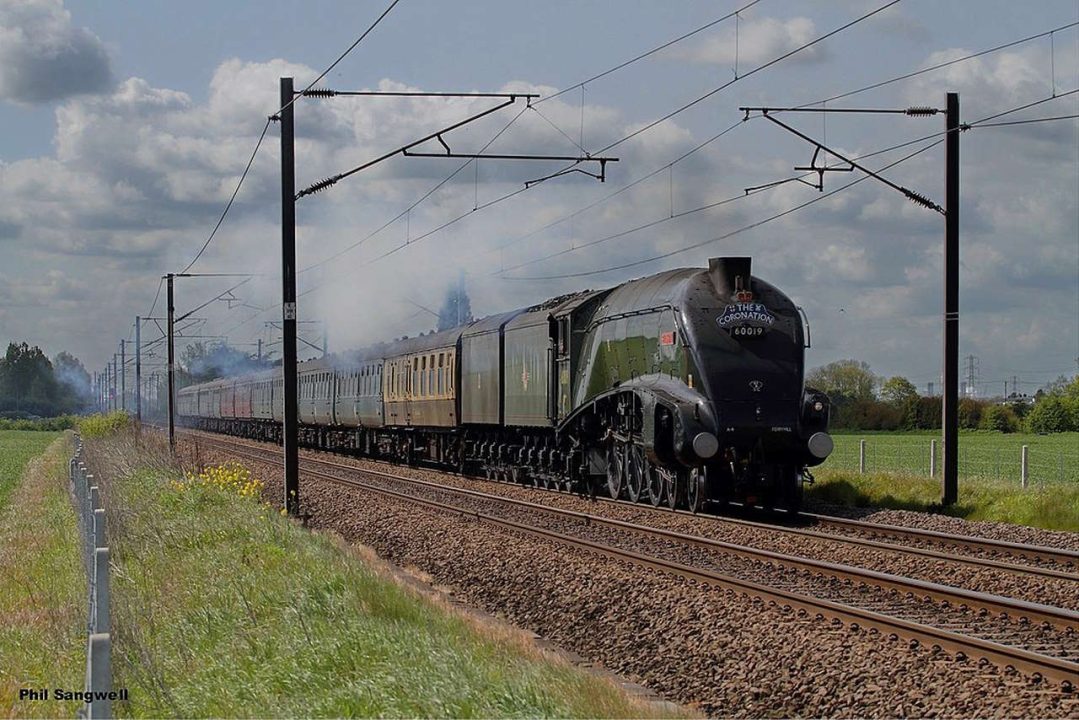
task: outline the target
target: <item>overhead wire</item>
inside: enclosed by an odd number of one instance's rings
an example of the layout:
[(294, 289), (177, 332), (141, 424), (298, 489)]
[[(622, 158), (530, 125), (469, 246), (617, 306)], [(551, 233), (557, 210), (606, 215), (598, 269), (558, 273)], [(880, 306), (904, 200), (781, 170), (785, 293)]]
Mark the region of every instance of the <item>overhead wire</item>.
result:
[(1065, 115), (1014, 121), (1009, 121), (994, 123), (986, 123), (978, 125), (977, 127), (1000, 127), (1030, 124), (1071, 119), (1079, 119), (1079, 114)]
[[(446, 177), (427, 191), (426, 193), (404, 210), (378, 228), (359, 240), (325, 258), (299, 270), (297, 274), (300, 275), (337, 259), (370, 240), (408, 214), (428, 198), (449, 182), (477, 159), (471, 158), (462, 164)], [(478, 154), (482, 154), (510, 128), (527, 110), (527, 106), (521, 110), (482, 147)]]
[(758, 66), (747, 72), (731, 80), (716, 87), (702, 95), (686, 103), (675, 110), (637, 129), (623, 137), (595, 151), (594, 154), (603, 153), (639, 135), (689, 109), (736, 83), (776, 64), (882, 12), (899, 3), (902, 0), (891, 0), (885, 4), (854, 19), (835, 29)]
[[(575, 141), (544, 114), (538, 111), (535, 106), (602, 78), (698, 34), (753, 7), (762, 0), (753, 0), (738, 9), (698, 27), (693, 30), (620, 63), (585, 80), (563, 89), (549, 96), (533, 101), (530, 106), (539, 116), (580, 149), (587, 154), (581, 144)], [(300, 270), (299, 274), (337, 258), (372, 238), (409, 213), (474, 161), (470, 159), (429, 191), (413, 204), (360, 241), (319, 262)], [(496, 139), (520, 117), (520, 113), (494, 138)], [(437, 228), (435, 232), (467, 216), (465, 215)], [(498, 200), (506, 199), (520, 193), (515, 193)], [(484, 151), (492, 143), (488, 143), (480, 152)], [(473, 211), (481, 209), (477, 203)]]
[(628, 60), (620, 63), (585, 80), (562, 89), (533, 103), (535, 105), (560, 96), (575, 89), (581, 88), (591, 83), (685, 40), (713, 27), (722, 22), (734, 17), (758, 4), (761, 0), (753, 0), (740, 8), (667, 42), (655, 47)]
[(302, 97), (327, 75), (369, 35), (394, 8), (401, 0), (393, 0), (385, 9), (371, 24), (339, 57), (308, 85), (301, 91), (295, 94), (291, 101), (290, 101), (277, 110), (273, 115), (278, 115), (286, 109), (294, 105), (299, 98)]
[(268, 117), (253, 151), (229, 199), (209, 236), (191, 261), (179, 274), (187, 273), (200, 259), (213, 240), (228, 214), (251, 168), (255, 158), (262, 144), (272, 120)]
[[(1079, 22), (1075, 22), (999, 45), (925, 68), (907, 73), (823, 99), (795, 106), (801, 108), (824, 104), (928, 73), (953, 65), (1048, 36), (1065, 29), (1077, 26)], [(704, 141), (671, 162), (663, 165), (610, 193), (567, 215), (547, 223), (541, 227), (515, 239), (473, 254), (486, 254), (503, 250), (511, 245), (529, 239), (537, 234), (576, 217), (624, 192), (646, 180), (664, 171), (702, 149), (740, 124), (739, 122)], [(921, 138), (927, 139), (937, 134)], [(920, 139), (911, 142), (916, 144)]]
[[(902, 0), (891, 0), (885, 4), (854, 19), (818, 37), (780, 55), (758, 66), (736, 78), (715, 88), (653, 122), (591, 154), (594, 155), (604, 152), (631, 138), (649, 130), (662, 122), (691, 108), (722, 90), (741, 80), (751, 76), (853, 26), (858, 24), (899, 3)], [(518, 188), (459, 215), (421, 235), (395, 247), (358, 266), (366, 267), (393, 254), (450, 226), (471, 215), (476, 211), (486, 209), (521, 194), (537, 185), (531, 185)], [(322, 286), (318, 285), (301, 292), (298, 297), (306, 295)]]
[(165, 278), (161, 276), (154, 299), (149, 311), (145, 315), (144, 317), (151, 317), (158, 302), (165, 279)]
[[(241, 176), (227, 204), (209, 236), (191, 262), (182, 270), (180, 274), (188, 272), (202, 256), (211, 243), (228, 214), (252, 166), (253, 162), (261, 147), (269, 127), (275, 116), (279, 116), (282, 111), (295, 103), (297, 99), (325, 77), (367, 37), (396, 6), (401, 0), (393, 0), (367, 29), (319, 75), (302, 91), (268, 118), (253, 151)], [(163, 279), (159, 284), (150, 311), (146, 314), (151, 317), (160, 296)]]
[[(595, 274), (633, 266), (639, 263), (586, 273), (569, 274), (564, 276), (520, 277), (506, 276), (504, 273), (553, 258), (561, 256), (695, 213), (721, 206), (749, 196), (748, 192), (655, 220), (633, 228), (609, 235), (538, 258), (533, 259), (490, 274), (508, 280), (549, 280)], [(989, 115), (961, 126), (960, 132), (968, 128), (990, 127), (1073, 118), (1078, 116), (1065, 116), (999, 123), (988, 123), (988, 121), (1031, 108), (1058, 99), (1079, 93), (1078, 89), (1057, 94)], [(860, 160), (889, 152), (928, 140), (944, 136), (953, 131), (945, 130), (891, 146), (854, 159)], [(941, 143), (941, 139), (877, 171), (882, 172)], [(756, 227), (764, 223), (755, 223), (707, 242), (715, 242)], [(793, 209), (797, 210), (855, 184), (851, 182), (836, 190)], [(763, 222), (770, 222), (792, 211), (788, 211), (768, 218)], [(685, 250), (659, 256), (652, 259), (661, 259)], [(815, 173), (808, 172), (788, 179), (808, 176)], [(685, 249), (695, 249), (700, 244), (691, 246)], [(774, 188), (780, 184), (776, 183), (767, 187)]]
[(1073, 27), (1079, 26), (1079, 21), (1070, 23), (1039, 33), (973, 53), (899, 76), (895, 77), (800, 106), (798, 107), (827, 103), (842, 99), (931, 72), (963, 62), (1042, 38)]
[[(817, 102), (826, 102), (837, 99), (848, 97), (855, 94), (873, 89), (896, 82), (907, 79), (965, 61), (1021, 44), (1039, 38), (1044, 37), (1052, 33), (1075, 26), (1079, 23), (1070, 23), (1046, 32), (1034, 34), (1011, 42), (1000, 45), (945, 62), (941, 63), (883, 81), (869, 85), (831, 97), (827, 100)], [(684, 158), (708, 144), (712, 140), (708, 140), (703, 143), (676, 160), (662, 166), (653, 172), (614, 192), (604, 198), (589, 204), (589, 205), (576, 211), (565, 217), (552, 222), (522, 238), (524, 239), (553, 226), (570, 218), (575, 217), (605, 201), (617, 195), (635, 185), (667, 169), (673, 164)], [(483, 204), (482, 206), (478, 205), (471, 211), (462, 215), (458, 216), (430, 231), (410, 240), (404, 245), (395, 248), (364, 264), (365, 266), (397, 251), (412, 243), (425, 238), (453, 224), (470, 215), (477, 210), (485, 208), (515, 196), (521, 193), (524, 189), (519, 189), (506, 195)], [(658, 51), (677, 41), (676, 40), (661, 46), (632, 60), (622, 64), (582, 82), (564, 89), (553, 95), (542, 98), (534, 104), (553, 98), (575, 88), (583, 88), (584, 85), (625, 66), (636, 60)], [(445, 183), (440, 183), (407, 210), (396, 217), (377, 231), (378, 232), (384, 229), (408, 213)], [(872, 15), (885, 9), (894, 3), (890, 3), (884, 6), (833, 31), (829, 35), (823, 36), (814, 41), (810, 45), (838, 32), (843, 29)], [(340, 256), (343, 252), (319, 262), (320, 265), (325, 263)], [(773, 64), (788, 56), (797, 50), (765, 64), (767, 65)], [(762, 69), (765, 66), (761, 66), (740, 77), (745, 77)], [(469, 165), (465, 162), (451, 177), (452, 177)], [(318, 286), (306, 290), (303, 294), (307, 294), (318, 288)], [(623, 142), (630, 137), (627, 137), (615, 142), (615, 144)], [(648, 129), (648, 125), (640, 130), (640, 133)], [(673, 114), (688, 108), (684, 106)], [(682, 39), (696, 33), (690, 33), (680, 39)], [(652, 125), (657, 124), (667, 118), (663, 118)], [(911, 141), (905, 144), (910, 144), (918, 141)], [(606, 149), (615, 146), (610, 144)], [(504, 245), (511, 244), (516, 241), (512, 241)], [(691, 106), (700, 100), (698, 100), (688, 106)], [(312, 266), (303, 270), (311, 269)], [(451, 178), (447, 178), (446, 182)], [(818, 200), (824, 198), (817, 198)], [(989, 127), (989, 125), (984, 126)]]
[[(697, 207), (668, 215), (658, 219), (615, 233), (578, 244), (573, 247), (519, 263), (491, 273), (490, 276), (502, 276), (506, 273), (528, 266), (587, 248), (643, 230), (742, 200), (758, 193), (743, 191), (738, 194), (717, 201), (713, 201)], [(947, 133), (945, 131), (914, 140), (901, 143), (854, 158), (859, 161), (897, 150)], [(785, 179), (761, 189), (760, 191), (775, 189), (782, 183), (818, 174), (815, 170)], [(503, 279), (513, 280), (522, 278), (504, 277)], [(835, 165), (845, 165), (845, 163), (838, 163)]]
[[(868, 179), (870, 176), (862, 176), (840, 187), (798, 205), (722, 235), (636, 261), (594, 270), (534, 277), (507, 277), (506, 280), (533, 281), (547, 281), (592, 276), (643, 265), (721, 241), (756, 228), (802, 209), (832, 196)], [(878, 172), (882, 172), (910, 159), (944, 142), (940, 139), (881, 168)]]
[(268, 118), (245, 168), (229, 200), (211, 233), (191, 262), (180, 273), (186, 273), (198, 261), (210, 244), (227, 216), (260, 148), (271, 123), (282, 111), (295, 103), (297, 99), (319, 82), (366, 38), (401, 0), (393, 0), (378, 17), (336, 60), (302, 91)]

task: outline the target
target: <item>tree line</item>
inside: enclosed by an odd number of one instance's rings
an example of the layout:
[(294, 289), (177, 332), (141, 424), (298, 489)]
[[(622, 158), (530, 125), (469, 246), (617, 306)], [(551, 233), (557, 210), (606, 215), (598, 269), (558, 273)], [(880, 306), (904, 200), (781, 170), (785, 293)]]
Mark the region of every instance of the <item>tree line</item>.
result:
[[(900, 430), (941, 429), (941, 396), (923, 396), (909, 380), (900, 376), (885, 378), (874, 374), (867, 363), (855, 360), (840, 360), (811, 370), (806, 377), (806, 386), (828, 393), (832, 401), (831, 426), (837, 429), (868, 430)], [(1071, 379), (1062, 377), (1037, 392), (1031, 403), (1029, 398), (1014, 398), (997, 401), (961, 397), (958, 408), (960, 428), (991, 430), (1009, 433), (1020, 431), (1047, 433), (1079, 430), (1079, 374)]]
[(8, 345), (6, 353), (0, 360), (0, 418), (54, 417), (86, 411), (93, 402), (89, 374), (78, 359), (65, 351), (50, 360), (39, 347), (13, 342)]

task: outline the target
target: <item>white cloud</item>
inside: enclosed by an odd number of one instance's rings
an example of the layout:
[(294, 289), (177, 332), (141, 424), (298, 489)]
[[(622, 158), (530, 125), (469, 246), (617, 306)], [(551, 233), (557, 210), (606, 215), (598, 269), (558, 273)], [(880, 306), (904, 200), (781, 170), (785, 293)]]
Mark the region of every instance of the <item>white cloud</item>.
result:
[[(722, 30), (684, 49), (678, 48), (670, 53), (671, 57), (699, 63), (734, 66), (736, 61), (742, 71), (775, 58), (813, 40), (817, 35), (814, 22), (807, 17), (797, 17), (786, 20), (767, 17), (757, 19), (741, 20), (735, 28), (734, 23), (725, 23)], [(800, 62), (821, 61), (827, 56), (822, 45), (815, 45), (799, 52), (791, 59)]]
[(62, 0), (0, 0), (0, 98), (24, 104), (44, 103), (84, 93), (95, 93), (107, 90), (111, 82), (109, 57), (100, 39), (87, 29), (73, 26), (70, 13), (64, 8)]

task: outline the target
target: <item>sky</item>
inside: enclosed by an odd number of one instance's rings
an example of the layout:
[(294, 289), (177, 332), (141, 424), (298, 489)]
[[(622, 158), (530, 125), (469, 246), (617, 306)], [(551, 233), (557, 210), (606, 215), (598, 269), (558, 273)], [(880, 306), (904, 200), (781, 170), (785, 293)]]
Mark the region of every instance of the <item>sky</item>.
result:
[[(1079, 120), (1000, 124), (1079, 114), (1079, 4), (1074, 0), (904, 0), (860, 20), (889, 1), (525, 0), (402, 0), (318, 85), (330, 89), (536, 93), (531, 107), (522, 100), (443, 136), (455, 152), (610, 157), (603, 182), (578, 171), (527, 185), (569, 166), (561, 162), (394, 157), (297, 202), (298, 285), (302, 338), (335, 351), (429, 330), (448, 287), (463, 280), (479, 317), (570, 291), (608, 286), (675, 267), (704, 267), (711, 256), (750, 255), (754, 274), (780, 287), (804, 309), (811, 325), (810, 366), (845, 358), (864, 360), (881, 376), (904, 375), (922, 389), (941, 382), (944, 218), (858, 170), (805, 176), (816, 146), (740, 106), (868, 109), (945, 106), (946, 92), (958, 92), (966, 131), (961, 134), (961, 349), (964, 379), (973, 355), (980, 394), (999, 393), (1016, 376), (1024, 392), (1079, 368)], [(280, 142), (277, 122), (279, 77), (290, 76), (303, 88), (328, 68), (388, 6), (391, 0), (207, 1), (0, 0), (0, 337), (73, 353), (98, 371), (134, 332), (134, 317), (164, 315), (161, 275), (186, 268), (211, 234), (258, 145), (231, 210), (190, 273), (249, 276), (178, 278), (175, 289), (184, 342), (228, 340), (244, 350), (279, 351), (280, 289)], [(295, 105), (297, 190), (357, 166), (502, 102), (488, 98), (364, 97), (301, 98)], [(816, 142), (939, 204), (944, 204), (944, 116), (805, 112), (775, 116)], [(609, 73), (620, 64), (711, 23), (698, 33)], [(148, 348), (147, 368), (162, 362), (159, 343)], [(150, 320), (142, 328), (148, 344), (161, 334)], [(848, 167), (824, 151), (816, 163)], [(968, 60), (963, 57), (1036, 36)]]

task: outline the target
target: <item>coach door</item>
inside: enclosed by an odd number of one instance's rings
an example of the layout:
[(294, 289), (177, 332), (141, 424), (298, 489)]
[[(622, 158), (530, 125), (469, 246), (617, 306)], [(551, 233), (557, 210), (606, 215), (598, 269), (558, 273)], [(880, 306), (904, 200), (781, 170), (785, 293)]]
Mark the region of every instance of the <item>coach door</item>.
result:
[(571, 409), (572, 388), (571, 359), (571, 316), (567, 314), (553, 320), (554, 342), (553, 352), (558, 373), (551, 373), (551, 382), (556, 393), (554, 400), (557, 417), (552, 417), (556, 422), (567, 415)]

